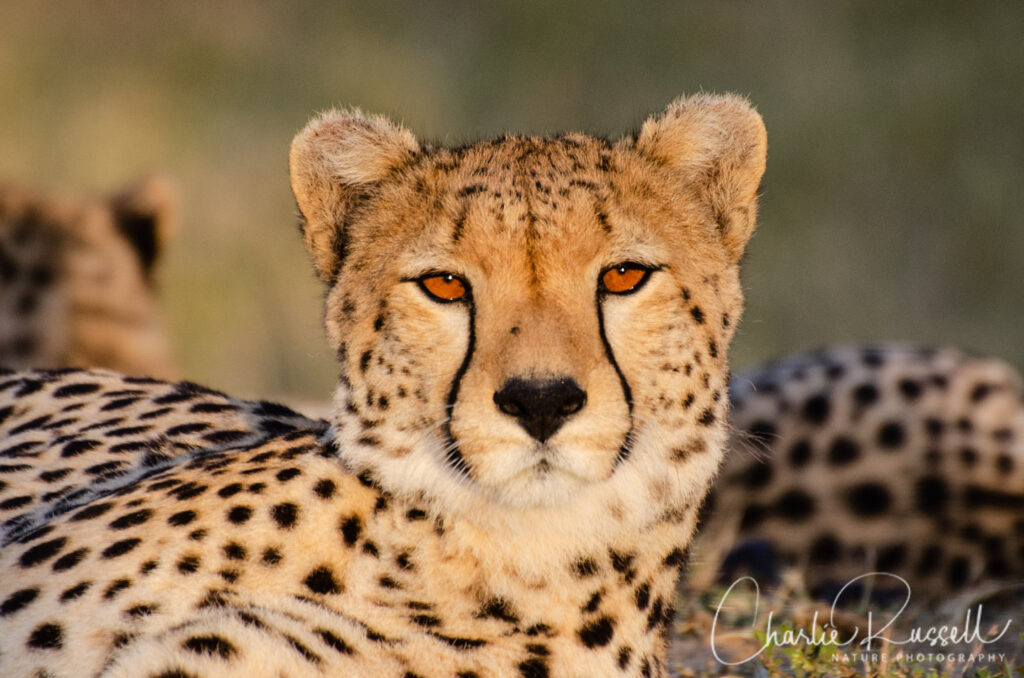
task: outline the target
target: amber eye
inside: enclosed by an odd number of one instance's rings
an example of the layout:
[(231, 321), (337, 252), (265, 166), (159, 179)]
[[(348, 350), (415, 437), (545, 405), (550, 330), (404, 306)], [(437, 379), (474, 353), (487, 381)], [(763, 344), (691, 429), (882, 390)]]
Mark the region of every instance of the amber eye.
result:
[(430, 274), (418, 280), (419, 284), (430, 296), (439, 301), (446, 302), (459, 301), (467, 296), (467, 285), (463, 280), (450, 273)]
[(601, 275), (601, 290), (613, 294), (627, 294), (637, 290), (646, 280), (650, 273), (650, 269), (636, 264), (625, 263), (608, 269)]

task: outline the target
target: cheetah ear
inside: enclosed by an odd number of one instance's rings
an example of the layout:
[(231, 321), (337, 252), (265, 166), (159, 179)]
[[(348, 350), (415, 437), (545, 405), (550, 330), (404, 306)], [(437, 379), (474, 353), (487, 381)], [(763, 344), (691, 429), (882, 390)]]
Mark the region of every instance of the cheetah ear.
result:
[(757, 190), (765, 168), (767, 145), (765, 128), (761, 117), (745, 99), (735, 95), (701, 95), (676, 99), (664, 113), (646, 121), (636, 141), (638, 150), (661, 163), (680, 170), (685, 181), (697, 191), (698, 197), (710, 207), (726, 250), (734, 261), (739, 260), (755, 227)]
[(345, 111), (332, 110), (316, 117), (293, 139), (290, 152), (290, 174), (293, 193), (302, 217), (301, 226), (305, 241), (321, 279), (329, 283), (337, 274), (345, 255), (346, 243), (345, 223), (356, 204), (374, 190), (375, 185), (395, 169), (408, 162), (419, 149), (419, 144), (410, 132), (380, 116), (367, 116), (357, 110)]
[(157, 176), (147, 176), (127, 186), (111, 198), (110, 203), (113, 211), (115, 226), (134, 248), (147, 278), (151, 283), (155, 265), (163, 249), (175, 230), (178, 201), (177, 190), (173, 182), (166, 178)]

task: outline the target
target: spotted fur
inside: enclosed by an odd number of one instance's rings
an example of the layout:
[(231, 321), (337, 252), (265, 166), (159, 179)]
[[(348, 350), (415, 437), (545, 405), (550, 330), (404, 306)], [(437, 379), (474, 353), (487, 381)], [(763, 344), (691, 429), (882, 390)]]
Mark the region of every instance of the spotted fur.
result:
[(154, 288), (154, 269), (169, 228), (173, 206), (172, 188), (165, 180), (147, 179), (131, 186), (112, 198), (75, 198), (37, 193), (15, 185), (0, 185), (0, 366), (22, 368), (104, 367), (138, 375), (170, 377), (174, 370)]
[[(13, 480), (0, 497), (23, 497), (0, 557), (0, 674), (16, 676), (359, 676), (432, 677), (663, 676), (675, 585), (704, 495), (720, 460), (725, 436), (727, 349), (742, 307), (737, 265), (754, 224), (755, 198), (765, 159), (764, 129), (757, 114), (739, 98), (704, 96), (678, 100), (637, 135), (614, 143), (577, 134), (549, 138), (511, 137), (455, 149), (425, 148), (399, 126), (357, 113), (329, 113), (314, 120), (292, 143), (291, 176), (307, 243), (327, 291), (325, 324), (342, 369), (329, 429), (259, 403), (234, 400), (199, 388), (88, 371), (9, 375), (0, 394), (1, 430)], [(646, 273), (628, 295), (601, 291), (603, 272), (627, 264)], [(467, 292), (454, 301), (432, 297), (424, 278), (459, 279)], [(43, 475), (71, 465), (66, 495), (42, 496)], [(127, 439), (142, 446), (114, 449)], [(94, 464), (123, 463), (98, 472)]]
[[(721, 546), (736, 541), (726, 568), (729, 579), (751, 564), (764, 576), (777, 564), (799, 568), (812, 592), (829, 597), (854, 577), (875, 571), (897, 574), (909, 582), (916, 597), (945, 594), (979, 582), (1008, 582), (1024, 580), (1024, 386), (1017, 372), (1001, 360), (972, 358), (952, 349), (933, 350), (901, 345), (880, 345), (834, 349), (791, 357), (735, 377), (731, 386), (732, 420), (737, 432), (709, 509), (704, 538)], [(896, 583), (888, 579), (875, 581), (876, 588)]]

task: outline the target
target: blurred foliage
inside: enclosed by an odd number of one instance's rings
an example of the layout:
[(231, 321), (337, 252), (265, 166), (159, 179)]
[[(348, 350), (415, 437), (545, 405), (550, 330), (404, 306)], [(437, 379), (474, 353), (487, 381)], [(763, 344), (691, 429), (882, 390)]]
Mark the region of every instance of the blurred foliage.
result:
[(319, 324), (321, 294), (298, 238), (286, 170), (287, 143), (313, 112), (334, 105), (355, 105), (401, 119), (422, 137), (448, 143), (508, 131), (542, 132), (571, 128), (618, 136), (685, 91), (736, 91), (749, 96), (766, 118), (770, 147), (759, 233), (750, 247), (745, 278), (750, 301), (733, 356), (737, 367), (781, 353), (830, 343), (893, 338), (955, 344), (1024, 365), (1024, 218), (1017, 203), (1024, 179), (1024, 3), (741, 1), (636, 3), (571, 0), (350, 2), (4, 0), (0, 8), (0, 177), (80, 190), (106, 190), (142, 171), (160, 170), (177, 179), (182, 189), (182, 225), (166, 261), (163, 289), (183, 371), (189, 377), (244, 394), (326, 396), (336, 373)]

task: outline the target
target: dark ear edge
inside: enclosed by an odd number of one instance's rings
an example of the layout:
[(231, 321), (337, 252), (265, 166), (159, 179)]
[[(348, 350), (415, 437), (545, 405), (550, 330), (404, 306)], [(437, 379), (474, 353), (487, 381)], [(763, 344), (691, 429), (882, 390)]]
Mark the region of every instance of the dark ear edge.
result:
[(164, 177), (148, 176), (134, 182), (115, 195), (110, 201), (116, 228), (132, 246), (138, 255), (140, 264), (147, 281), (152, 282), (155, 267), (165, 245), (172, 235), (178, 202), (176, 188), (170, 180)]
[(391, 172), (410, 161), (421, 148), (410, 132), (380, 116), (369, 116), (354, 110), (332, 110), (315, 117), (296, 136), (291, 144), (289, 163), (292, 190), (300, 213), (300, 228), (321, 280), (328, 283), (336, 277), (345, 255), (345, 223), (355, 207), (374, 191), (375, 186)]
[(696, 190), (699, 199), (708, 205), (718, 226), (719, 235), (732, 260), (739, 261), (756, 225), (757, 191), (766, 166), (767, 140), (763, 119), (745, 98), (734, 95), (699, 94), (689, 97), (681, 97), (673, 102), (663, 114), (651, 118), (644, 124), (636, 141), (636, 148), (658, 162), (679, 170), (681, 180)]

